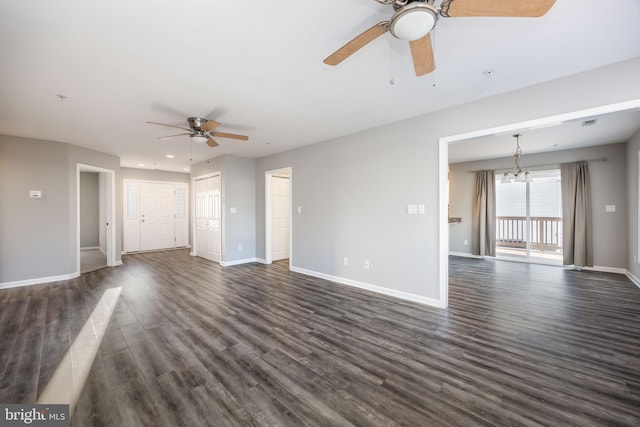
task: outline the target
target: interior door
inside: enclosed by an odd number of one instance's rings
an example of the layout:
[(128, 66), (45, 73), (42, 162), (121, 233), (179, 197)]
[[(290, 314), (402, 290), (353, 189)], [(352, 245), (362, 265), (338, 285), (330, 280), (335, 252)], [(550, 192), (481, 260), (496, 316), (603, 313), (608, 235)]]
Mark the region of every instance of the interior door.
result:
[(273, 176), (272, 183), (272, 260), (277, 261), (289, 258), (290, 246), (290, 191), (289, 178)]
[(220, 174), (206, 179), (197, 180), (195, 184), (196, 228), (196, 255), (219, 263), (221, 259), (221, 187)]
[(140, 220), (141, 224), (140, 229), (140, 250), (152, 250), (175, 247), (174, 203), (174, 184), (152, 183), (140, 183)]

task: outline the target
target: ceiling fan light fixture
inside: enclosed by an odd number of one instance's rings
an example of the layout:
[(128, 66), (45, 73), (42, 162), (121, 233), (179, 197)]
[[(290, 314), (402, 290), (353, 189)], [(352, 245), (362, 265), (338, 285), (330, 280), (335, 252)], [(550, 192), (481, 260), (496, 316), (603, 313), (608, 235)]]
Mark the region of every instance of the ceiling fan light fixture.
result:
[(414, 2), (400, 8), (396, 12), (391, 19), (389, 29), (390, 33), (395, 37), (402, 40), (409, 41), (417, 40), (427, 35), (434, 27), (438, 18), (438, 12), (434, 7), (428, 4), (420, 2)]
[(205, 136), (199, 135), (195, 134), (197, 135), (191, 135), (190, 137), (193, 142), (201, 144), (207, 142), (208, 138)]

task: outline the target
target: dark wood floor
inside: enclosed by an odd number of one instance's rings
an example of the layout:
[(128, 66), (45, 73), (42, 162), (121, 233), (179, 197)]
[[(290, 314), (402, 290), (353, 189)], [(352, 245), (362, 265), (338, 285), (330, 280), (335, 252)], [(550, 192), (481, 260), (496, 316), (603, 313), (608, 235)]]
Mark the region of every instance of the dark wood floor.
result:
[(72, 425), (138, 426), (143, 425), (229, 426), (272, 425), (472, 426), (481, 425), (640, 425), (640, 290), (622, 275), (569, 270), (546, 266), (456, 258), (450, 260), (450, 308), (441, 310), (374, 294), (289, 272), (283, 263), (267, 266), (256, 264), (223, 268), (202, 259), (189, 257), (186, 250), (124, 256), (122, 267), (100, 270), (69, 281), (0, 291), (0, 403), (34, 403), (106, 289), (122, 285), (123, 289), (72, 419)]

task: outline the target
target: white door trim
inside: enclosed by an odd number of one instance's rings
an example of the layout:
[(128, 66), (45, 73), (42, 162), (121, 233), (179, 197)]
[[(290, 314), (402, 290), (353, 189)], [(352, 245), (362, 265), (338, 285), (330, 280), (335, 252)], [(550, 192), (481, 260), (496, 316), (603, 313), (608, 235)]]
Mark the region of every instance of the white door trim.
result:
[(270, 264), (273, 262), (272, 257), (272, 237), (271, 226), (272, 221), (271, 208), (272, 195), (271, 176), (281, 173), (288, 173), (289, 177), (290, 210), (289, 239), (289, 248), (290, 252), (289, 261), (289, 268), (292, 269), (294, 253), (293, 248), (293, 192), (293, 176), (292, 167), (286, 167), (273, 170), (265, 171), (265, 263)]
[(106, 234), (107, 260), (107, 266), (112, 267), (120, 264), (116, 259), (116, 204), (115, 195), (116, 191), (115, 174), (114, 170), (94, 166), (80, 163), (76, 163), (76, 249), (77, 253), (76, 266), (76, 275), (80, 275), (81, 270), (80, 253), (80, 172), (92, 172), (103, 173), (107, 175), (107, 181), (105, 199), (110, 203), (110, 208), (107, 210), (105, 219), (108, 224), (108, 229)]
[(439, 277), (439, 306), (445, 309), (448, 305), (448, 255), (449, 239), (448, 208), (448, 144), (455, 144), (466, 140), (498, 134), (520, 132), (527, 129), (550, 126), (573, 120), (577, 120), (599, 115), (618, 112), (640, 108), (640, 98), (627, 101), (550, 116), (532, 120), (525, 121), (454, 135), (439, 138), (439, 212), (438, 255)]
[(191, 228), (192, 232), (191, 241), (192, 242), (190, 256), (197, 256), (196, 231), (196, 217), (195, 219), (196, 211), (195, 205), (196, 195), (196, 181), (202, 180), (218, 176), (220, 177), (221, 207), (220, 205), (221, 214), (220, 218), (221, 222), (220, 227), (220, 264), (223, 264), (225, 249), (225, 198), (222, 171), (216, 171), (214, 172), (194, 177), (191, 180), (191, 198), (190, 202), (191, 210)]

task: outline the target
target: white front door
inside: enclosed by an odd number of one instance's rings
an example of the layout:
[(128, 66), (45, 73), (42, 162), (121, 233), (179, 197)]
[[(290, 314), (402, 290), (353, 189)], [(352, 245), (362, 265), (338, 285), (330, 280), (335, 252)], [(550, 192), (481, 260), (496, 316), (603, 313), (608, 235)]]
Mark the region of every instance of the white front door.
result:
[(219, 175), (195, 181), (195, 202), (196, 210), (195, 214), (196, 224), (196, 240), (195, 244), (196, 248), (196, 255), (219, 263), (221, 259), (221, 189), (220, 174)]
[(289, 258), (290, 226), (290, 193), (289, 178), (272, 176), (272, 259), (275, 261)]
[(151, 250), (175, 247), (174, 199), (174, 184), (148, 183), (140, 183), (140, 215), (141, 219), (140, 240), (140, 250)]

